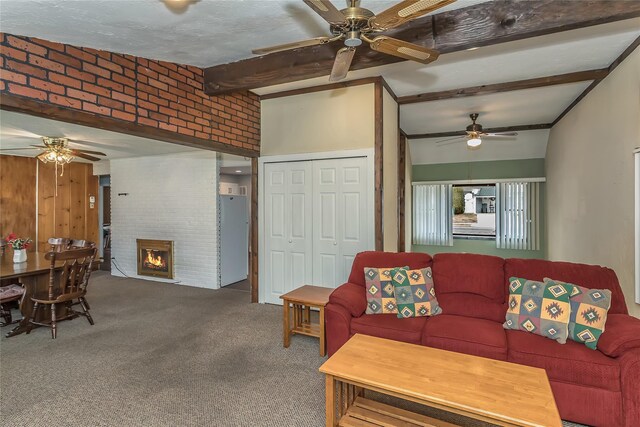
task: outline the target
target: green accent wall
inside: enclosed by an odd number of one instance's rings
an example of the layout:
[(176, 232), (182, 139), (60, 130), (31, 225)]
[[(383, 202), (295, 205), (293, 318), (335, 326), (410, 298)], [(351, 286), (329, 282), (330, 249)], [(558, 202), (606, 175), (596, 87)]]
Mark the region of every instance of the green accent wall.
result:
[[(489, 179), (531, 178), (545, 177), (545, 159), (522, 159), (518, 160), (487, 161), (420, 165), (412, 165), (412, 182), (429, 181), (455, 181)], [(546, 183), (541, 186), (541, 204), (540, 208), (541, 218), (541, 249), (537, 251), (498, 249), (495, 240), (454, 239), (453, 246), (436, 246), (412, 245), (412, 251), (417, 252), (425, 252), (431, 254), (450, 252), (460, 253), (465, 252), (499, 256), (505, 258), (531, 258), (546, 259), (547, 250), (546, 233)]]
[(459, 180), (524, 178), (545, 177), (545, 159), (522, 159), (518, 160), (484, 161), (474, 162), (452, 163), (421, 165), (413, 165), (412, 170), (412, 182), (427, 181), (446, 181)]

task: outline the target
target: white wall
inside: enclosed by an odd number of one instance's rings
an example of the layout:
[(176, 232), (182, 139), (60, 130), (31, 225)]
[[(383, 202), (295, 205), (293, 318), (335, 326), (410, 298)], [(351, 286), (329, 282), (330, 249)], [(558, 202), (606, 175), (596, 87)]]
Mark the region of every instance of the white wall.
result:
[(399, 136), (398, 119), (398, 105), (391, 95), (383, 87), (383, 210), (384, 250), (393, 252), (397, 251), (398, 231), (398, 141)]
[(640, 305), (634, 302), (634, 180), (633, 149), (640, 145), (640, 48), (633, 53), (580, 102), (551, 130), (546, 157), (547, 179), (548, 254), (551, 259), (603, 265), (615, 270), (622, 286), (630, 313), (640, 318)]
[[(217, 192), (218, 168), (214, 153), (200, 153), (195, 154), (169, 155), (110, 160), (111, 181), (112, 253), (116, 265), (128, 276), (152, 280), (167, 281), (146, 276), (137, 276), (136, 238), (167, 240), (174, 240), (174, 282), (197, 287), (218, 288), (218, 229)], [(118, 269), (112, 266), (112, 275), (122, 276)], [(125, 197), (118, 193), (129, 193)]]
[(337, 151), (352, 149), (372, 148), (374, 144), (374, 84), (368, 84), (340, 89), (322, 91), (286, 97), (263, 100), (261, 104), (261, 156)]

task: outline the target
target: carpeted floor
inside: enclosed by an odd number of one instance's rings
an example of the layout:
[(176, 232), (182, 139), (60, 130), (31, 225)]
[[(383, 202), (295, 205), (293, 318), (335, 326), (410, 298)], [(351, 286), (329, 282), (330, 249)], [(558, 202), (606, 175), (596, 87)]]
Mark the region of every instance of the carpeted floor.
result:
[(95, 272), (88, 297), (96, 324), (91, 327), (83, 317), (59, 324), (58, 339), (52, 340), (48, 329), (43, 328), (9, 339), (4, 338), (5, 328), (0, 343), (0, 425), (7, 426), (245, 426), (324, 426), (324, 382), (318, 368), (324, 360), (318, 354), (317, 339), (295, 335), (289, 350), (282, 347), (281, 306), (249, 304), (249, 292), (230, 289), (216, 291), (131, 279), (115, 278), (103, 272)]

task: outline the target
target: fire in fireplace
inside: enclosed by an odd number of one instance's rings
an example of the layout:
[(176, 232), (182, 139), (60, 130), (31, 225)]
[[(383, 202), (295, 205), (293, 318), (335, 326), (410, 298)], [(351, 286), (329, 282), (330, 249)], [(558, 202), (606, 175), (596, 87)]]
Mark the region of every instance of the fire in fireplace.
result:
[(169, 279), (173, 279), (173, 241), (137, 239), (138, 265), (138, 275), (144, 275), (148, 276), (161, 277)]

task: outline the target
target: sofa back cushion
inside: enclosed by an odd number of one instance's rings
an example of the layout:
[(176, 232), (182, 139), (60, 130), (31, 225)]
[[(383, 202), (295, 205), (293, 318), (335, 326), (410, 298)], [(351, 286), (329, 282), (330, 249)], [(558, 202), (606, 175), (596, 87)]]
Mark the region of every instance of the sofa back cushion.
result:
[(400, 253), (376, 251), (366, 251), (357, 254), (354, 259), (351, 272), (348, 281), (355, 284), (365, 287), (365, 280), (364, 269), (367, 267), (375, 267), (380, 268), (408, 266), (411, 269), (417, 269), (429, 267), (433, 264), (431, 256), (425, 253)]
[(506, 311), (504, 279), (504, 259), (494, 256), (471, 254), (442, 253), (434, 255), (433, 262), (433, 272), (435, 291), (440, 305), (444, 314), (448, 314), (479, 318), (500, 322), (504, 321)]
[[(628, 312), (623, 294), (615, 272), (609, 268), (593, 265), (565, 262), (511, 258), (505, 260), (505, 276), (504, 283), (505, 291), (509, 287), (508, 278), (513, 276), (525, 278), (531, 280), (541, 281), (546, 277), (556, 280), (567, 282), (591, 289), (609, 289), (612, 294), (610, 313), (627, 314)], [(438, 291), (436, 280), (436, 292)]]

